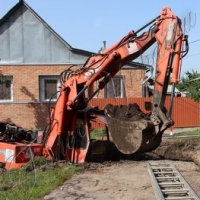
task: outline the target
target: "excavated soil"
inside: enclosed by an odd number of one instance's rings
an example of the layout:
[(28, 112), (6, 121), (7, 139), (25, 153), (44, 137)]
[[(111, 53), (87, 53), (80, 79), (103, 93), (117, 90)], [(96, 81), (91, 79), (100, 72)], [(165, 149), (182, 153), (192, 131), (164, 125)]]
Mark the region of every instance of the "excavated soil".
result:
[(191, 138), (190, 136), (190, 139), (176, 139), (164, 140), (161, 144), (156, 150), (151, 153), (149, 153), (151, 157), (154, 157), (158, 159), (164, 159), (177, 160), (193, 162), (198, 166), (200, 167), (200, 138)]
[[(135, 121), (136, 121), (143, 118), (144, 119), (150, 120), (150, 119), (149, 115), (142, 112), (138, 104), (134, 103), (135, 104), (130, 104), (126, 106), (127, 105), (113, 106), (112, 104), (108, 104), (105, 108), (109, 114), (113, 118), (117, 118), (122, 120)], [(108, 127), (111, 128), (113, 127)], [(117, 127), (117, 124), (116, 125)]]

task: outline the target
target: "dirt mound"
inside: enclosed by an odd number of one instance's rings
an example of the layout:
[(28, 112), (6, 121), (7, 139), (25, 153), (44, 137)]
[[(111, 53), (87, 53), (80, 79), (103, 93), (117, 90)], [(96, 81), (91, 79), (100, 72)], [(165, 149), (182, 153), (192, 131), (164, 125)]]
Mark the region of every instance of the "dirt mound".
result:
[(108, 104), (105, 108), (105, 109), (109, 115), (113, 118), (124, 120), (135, 121), (142, 119), (150, 120), (150, 116), (142, 112), (138, 104), (134, 103), (135, 104), (123, 105), (118, 106), (114, 106), (110, 104)]
[(192, 138), (190, 139), (178, 139), (164, 140), (156, 150), (149, 154), (151, 156), (158, 159), (181, 160), (179, 161), (191, 161), (193, 162), (200, 167), (200, 138)]

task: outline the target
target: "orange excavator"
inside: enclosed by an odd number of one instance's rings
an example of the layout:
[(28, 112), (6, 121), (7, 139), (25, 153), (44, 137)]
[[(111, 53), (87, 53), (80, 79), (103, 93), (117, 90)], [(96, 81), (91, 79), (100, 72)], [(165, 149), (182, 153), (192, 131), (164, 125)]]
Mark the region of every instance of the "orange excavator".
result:
[[(151, 112), (148, 116), (141, 113), (138, 108), (133, 105), (129, 105), (125, 107), (121, 106), (120, 107), (109, 105), (105, 107), (103, 114), (106, 120), (109, 134), (118, 150), (124, 154), (137, 154), (154, 150), (158, 147), (161, 141), (163, 132), (169, 127), (173, 125), (173, 121), (171, 118), (175, 84), (179, 83), (180, 68), (182, 59), (187, 53), (189, 49), (187, 40), (187, 36), (183, 32), (181, 26), (181, 20), (172, 12), (170, 8), (166, 7), (162, 9), (161, 14), (138, 30), (129, 32), (128, 34), (112, 46), (101, 53), (89, 57), (85, 64), (79, 68), (72, 66), (65, 70), (61, 74), (61, 80), (62, 84), (59, 96), (54, 108), (51, 109), (50, 116), (50, 121), (44, 132), (42, 144), (24, 142), (25, 138), (15, 141), (10, 141), (5, 139), (5, 132), (10, 133), (6, 127), (0, 134), (1, 138), (0, 145), (0, 163), (5, 164), (7, 169), (22, 166), (31, 156), (40, 155), (49, 158), (63, 159), (75, 163), (83, 163), (88, 153), (90, 145), (89, 122), (88, 115), (85, 114), (84, 110), (93, 110), (87, 107), (88, 103), (115, 75), (122, 67), (141, 55), (156, 42), (157, 44), (157, 57), (153, 97), (152, 103), (153, 107)], [(171, 104), (168, 111), (165, 107), (165, 96), (170, 81), (173, 86), (171, 100)], [(91, 96), (86, 98), (86, 91), (98, 80), (98, 86)], [(121, 115), (117, 117), (120, 110)]]

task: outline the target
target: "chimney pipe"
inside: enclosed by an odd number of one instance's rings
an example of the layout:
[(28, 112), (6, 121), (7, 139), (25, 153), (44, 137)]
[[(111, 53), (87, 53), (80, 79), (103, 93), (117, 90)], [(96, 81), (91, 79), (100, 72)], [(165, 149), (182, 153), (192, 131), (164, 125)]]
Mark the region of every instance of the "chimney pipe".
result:
[(102, 50), (103, 52), (106, 48), (106, 41), (103, 41), (103, 45)]

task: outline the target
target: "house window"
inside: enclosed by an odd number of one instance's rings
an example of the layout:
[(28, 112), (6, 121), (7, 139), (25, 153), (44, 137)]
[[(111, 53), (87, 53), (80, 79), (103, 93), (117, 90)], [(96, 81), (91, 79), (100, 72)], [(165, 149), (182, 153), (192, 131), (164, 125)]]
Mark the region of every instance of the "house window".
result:
[(105, 91), (105, 98), (113, 98), (117, 97), (122, 98), (126, 96), (125, 92), (124, 81), (124, 77), (122, 76), (116, 76), (114, 77), (110, 80), (106, 86)]
[(40, 101), (47, 101), (51, 100), (52, 101), (56, 101), (59, 95), (59, 94), (58, 90), (59, 92), (60, 81), (59, 76), (40, 76), (39, 79), (39, 89)]
[(13, 77), (11, 76), (1, 76), (0, 79), (0, 102), (12, 102), (13, 100)]

